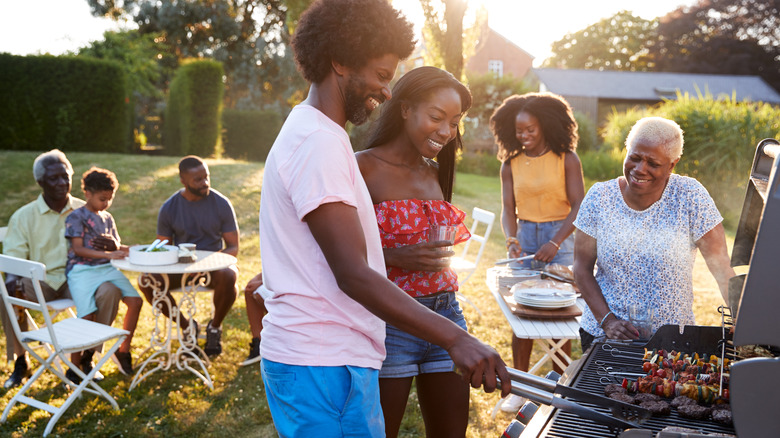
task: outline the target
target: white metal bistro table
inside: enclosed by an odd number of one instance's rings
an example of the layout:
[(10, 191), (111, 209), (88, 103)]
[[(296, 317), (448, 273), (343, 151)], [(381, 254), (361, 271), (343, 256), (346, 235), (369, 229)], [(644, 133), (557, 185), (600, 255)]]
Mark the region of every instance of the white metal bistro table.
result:
[[(194, 329), (193, 318), (197, 311), (196, 296), (199, 286), (210, 283), (210, 272), (226, 268), (237, 263), (236, 257), (220, 252), (196, 250), (197, 261), (190, 263), (179, 263), (167, 265), (139, 265), (131, 263), (128, 259), (112, 260), (112, 265), (121, 270), (141, 273), (138, 279), (139, 286), (153, 288), (152, 310), (154, 317), (154, 324), (149, 347), (142, 355), (151, 350), (152, 354), (141, 364), (132, 381), (129, 391), (151, 374), (160, 369), (167, 370), (171, 368), (174, 362), (179, 370), (188, 370), (194, 374), (213, 390), (213, 382), (207, 368), (210, 364), (208, 357), (197, 344), (197, 337)], [(179, 285), (170, 286), (169, 274), (182, 274), (181, 283), (182, 299), (175, 308), (166, 294), (171, 289), (176, 289)], [(190, 322), (186, 333), (176, 324), (180, 346), (175, 352), (171, 352), (171, 336), (173, 329), (173, 321), (179, 321), (179, 314)], [(162, 312), (164, 304), (170, 311), (170, 318), (166, 318)], [(160, 274), (161, 280), (156, 278), (151, 274)], [(199, 369), (192, 366), (197, 365)]]
[[(546, 319), (521, 317), (512, 312), (501, 293), (508, 294), (509, 290), (501, 291), (496, 277), (502, 268), (498, 267), (488, 268), (486, 282), (504, 316), (509, 323), (515, 336), (520, 339), (529, 339), (538, 341), (544, 352), (543, 356), (529, 369), (528, 373), (534, 373), (546, 363), (551, 360), (564, 369), (572, 362), (572, 358), (561, 349), (568, 340), (579, 339), (580, 317), (573, 317), (565, 319)], [(582, 298), (578, 298), (577, 303), (578, 309), (583, 310), (586, 305)], [(495, 418), (498, 406), (503, 403), (501, 399), (491, 415)]]

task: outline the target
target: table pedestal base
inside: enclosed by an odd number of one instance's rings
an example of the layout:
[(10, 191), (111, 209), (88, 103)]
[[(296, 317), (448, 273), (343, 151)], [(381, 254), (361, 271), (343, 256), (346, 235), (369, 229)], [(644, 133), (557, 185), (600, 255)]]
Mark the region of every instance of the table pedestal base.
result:
[[(140, 274), (138, 281), (140, 287), (150, 287), (153, 291), (152, 310), (155, 322), (152, 333), (150, 345), (139, 357), (146, 355), (150, 350), (152, 354), (141, 364), (130, 385), (129, 391), (157, 370), (169, 370), (174, 363), (179, 370), (188, 370), (204, 382), (213, 391), (213, 382), (207, 368), (211, 364), (206, 354), (197, 344), (197, 334), (195, 330), (194, 317), (197, 309), (196, 302), (196, 294), (198, 286), (209, 282), (211, 275), (207, 272), (189, 275), (183, 273), (181, 288), (183, 293), (182, 301), (174, 308), (167, 292), (171, 289), (168, 274), (159, 274), (161, 280), (150, 274)], [(180, 346), (175, 352), (171, 353), (171, 336), (173, 329), (173, 321), (179, 321), (180, 316), (186, 318), (189, 322), (187, 329), (183, 331), (180, 325), (176, 324)], [(170, 319), (164, 315), (163, 308), (169, 309)]]

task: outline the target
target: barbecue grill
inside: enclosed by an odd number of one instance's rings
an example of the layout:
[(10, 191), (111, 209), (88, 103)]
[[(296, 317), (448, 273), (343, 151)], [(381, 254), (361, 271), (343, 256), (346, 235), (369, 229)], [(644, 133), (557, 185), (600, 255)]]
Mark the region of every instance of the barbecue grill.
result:
[[(730, 398), (734, 425), (717, 423), (710, 419), (697, 420), (681, 417), (675, 408), (669, 415), (654, 416), (641, 423), (638, 428), (620, 429), (545, 405), (541, 406), (522, 431), (521, 438), (538, 437), (699, 438), (737, 435), (741, 438), (780, 436), (780, 316), (780, 288), (776, 274), (780, 256), (780, 174), (777, 170), (780, 165), (780, 143), (772, 139), (765, 139), (757, 146), (731, 259), (732, 267), (748, 265), (748, 272), (731, 279), (729, 286), (729, 306), (720, 307), (722, 326), (662, 326), (648, 342), (598, 340), (575, 362), (568, 368), (558, 383), (596, 395), (603, 395), (605, 384), (622, 382), (623, 373), (641, 373), (645, 348), (714, 355), (732, 360), (730, 380)], [(735, 346), (762, 345), (775, 357), (742, 359), (737, 355)], [(610, 416), (609, 409), (579, 400), (580, 405)], [(670, 426), (688, 429), (688, 432), (661, 431)], [(508, 429), (504, 436), (518, 436)]]

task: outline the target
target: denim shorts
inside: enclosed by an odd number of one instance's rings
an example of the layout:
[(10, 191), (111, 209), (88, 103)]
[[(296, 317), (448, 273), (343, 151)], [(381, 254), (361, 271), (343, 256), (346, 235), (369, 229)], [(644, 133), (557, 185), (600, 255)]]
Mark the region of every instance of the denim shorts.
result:
[[(379, 378), (405, 378), (427, 373), (450, 372), (455, 371), (455, 366), (446, 350), (438, 346), (411, 335), (387, 324), (386, 329), (386, 358), (379, 373)], [(454, 322), (463, 329), (467, 330), (466, 323), (454, 292), (445, 292), (432, 296), (416, 298), (417, 302), (427, 307), (442, 316)]]
[[(538, 223), (522, 220), (518, 220), (518, 226), (517, 237), (524, 253), (532, 254), (537, 252), (542, 246), (553, 238), (563, 224), (563, 220)], [(551, 262), (569, 266), (573, 264), (574, 254), (574, 232), (560, 244), (560, 248)], [(546, 264), (533, 259), (520, 262), (513, 263), (509, 266), (536, 269), (542, 269)]]
[(384, 420), (380, 402), (377, 369), (348, 366), (305, 366), (289, 365), (268, 360), (263, 357), (261, 371), (265, 390), (275, 429), (280, 437), (316, 436), (321, 437), (379, 437), (385, 435)]

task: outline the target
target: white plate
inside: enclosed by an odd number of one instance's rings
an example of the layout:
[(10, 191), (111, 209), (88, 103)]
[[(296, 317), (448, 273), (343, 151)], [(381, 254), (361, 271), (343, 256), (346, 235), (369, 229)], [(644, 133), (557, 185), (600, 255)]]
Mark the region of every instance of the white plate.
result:
[(544, 309), (555, 309), (567, 307), (576, 304), (576, 298), (571, 301), (567, 302), (551, 303), (527, 302), (522, 301), (518, 301), (518, 303), (523, 305), (529, 307)]

